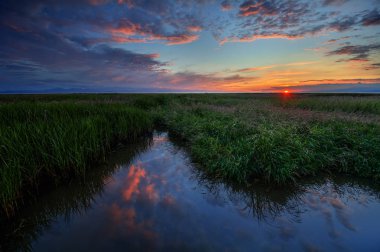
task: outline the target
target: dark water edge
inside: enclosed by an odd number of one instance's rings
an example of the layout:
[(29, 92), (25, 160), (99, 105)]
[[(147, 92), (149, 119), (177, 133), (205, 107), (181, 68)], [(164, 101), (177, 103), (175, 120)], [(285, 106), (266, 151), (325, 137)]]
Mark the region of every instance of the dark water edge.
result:
[(348, 251), (380, 251), (380, 191), (377, 184), (370, 184), (367, 180), (344, 177), (328, 177), (316, 179), (306, 179), (296, 187), (272, 188), (267, 185), (253, 185), (251, 189), (235, 187), (210, 178), (192, 164), (185, 150), (168, 137), (167, 133), (157, 132), (151, 138), (147, 138), (136, 144), (123, 148), (112, 154), (107, 164), (90, 170), (85, 181), (73, 180), (70, 184), (56, 189), (43, 195), (33, 204), (21, 210), (19, 214), (11, 220), (2, 222), (0, 228), (0, 251), (150, 251), (154, 250), (199, 251)]

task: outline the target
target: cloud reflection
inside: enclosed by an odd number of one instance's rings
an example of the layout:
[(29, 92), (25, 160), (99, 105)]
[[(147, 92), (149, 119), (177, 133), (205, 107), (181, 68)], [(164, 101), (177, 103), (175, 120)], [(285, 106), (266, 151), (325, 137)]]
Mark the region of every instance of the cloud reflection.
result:
[[(17, 221), (13, 222), (14, 229), (0, 237), (0, 246), (3, 239), (13, 240), (16, 248), (27, 245), (37, 251), (43, 250), (48, 251), (59, 246), (68, 250), (79, 250), (78, 244), (86, 243), (92, 251), (119, 250), (137, 251), (148, 250), (160, 250), (165, 251), (182, 250), (248, 250), (253, 247), (261, 251), (272, 249), (300, 250), (305, 249), (313, 251), (314, 249), (333, 250), (339, 246), (343, 249), (351, 248), (373, 250), (370, 244), (362, 244), (362, 239), (373, 239), (370, 235), (377, 227), (376, 223), (380, 195), (378, 189), (354, 180), (334, 178), (305, 181), (296, 187), (276, 188), (256, 184), (251, 188), (237, 188), (225, 181), (216, 181), (208, 177), (202, 170), (191, 165), (185, 151), (168, 140), (167, 134), (161, 134), (152, 139), (157, 143), (149, 144), (150, 148), (137, 156), (131, 161), (126, 156), (116, 165), (112, 164), (113, 175), (106, 172), (105, 176), (86, 177), (86, 184), (70, 185), (69, 189), (65, 188), (45, 202), (39, 201), (37, 211), (29, 211)], [(310, 230), (318, 231), (318, 236), (310, 237)], [(105, 184), (111, 175), (114, 183)], [(60, 207), (52, 203), (54, 198)], [(0, 225), (1, 230), (9, 225)], [(62, 220), (66, 214), (68, 219)], [(34, 225), (29, 224), (38, 220)], [(104, 173), (106, 169), (99, 169)]]

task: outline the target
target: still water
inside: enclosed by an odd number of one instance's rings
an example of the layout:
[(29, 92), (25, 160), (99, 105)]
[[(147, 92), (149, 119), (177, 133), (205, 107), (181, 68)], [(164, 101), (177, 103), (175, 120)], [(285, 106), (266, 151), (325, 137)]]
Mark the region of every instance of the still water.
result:
[(306, 181), (295, 188), (278, 189), (255, 185), (251, 190), (236, 188), (208, 178), (192, 164), (185, 150), (170, 139), (167, 133), (155, 132), (153, 137), (133, 146), (119, 150), (113, 154), (107, 165), (93, 170), (86, 178), (86, 183), (74, 181), (69, 185), (44, 194), (31, 206), (24, 209), (15, 220), (1, 227), (1, 242), (5, 250), (60, 251), (230, 251), (380, 251), (380, 191), (365, 183), (347, 179), (327, 178), (319, 180)]

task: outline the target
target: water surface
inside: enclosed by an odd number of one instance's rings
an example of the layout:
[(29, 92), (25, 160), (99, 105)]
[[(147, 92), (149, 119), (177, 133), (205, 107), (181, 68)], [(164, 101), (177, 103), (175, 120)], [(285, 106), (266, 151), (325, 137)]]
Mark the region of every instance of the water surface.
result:
[(31, 206), (26, 208), (12, 224), (2, 228), (2, 242), (7, 249), (28, 249), (36, 251), (171, 251), (285, 251), (380, 251), (380, 193), (372, 187), (362, 182), (345, 179), (329, 178), (309, 181), (295, 188), (272, 189), (267, 186), (254, 186), (251, 190), (235, 188), (209, 179), (193, 165), (184, 149), (173, 143), (168, 137), (167, 133), (155, 133), (151, 139), (114, 153), (107, 166), (96, 169), (86, 177), (86, 183), (78, 183), (74, 181), (69, 185), (58, 189), (41, 197)]

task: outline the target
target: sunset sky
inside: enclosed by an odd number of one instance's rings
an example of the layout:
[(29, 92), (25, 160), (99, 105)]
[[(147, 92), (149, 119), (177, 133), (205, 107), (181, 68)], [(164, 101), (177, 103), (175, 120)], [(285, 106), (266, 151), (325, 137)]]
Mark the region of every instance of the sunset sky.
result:
[(1, 0), (0, 5), (0, 93), (69, 92), (279, 92), (286, 90), (305, 92), (380, 92), (380, 0), (317, 0), (313, 1), (279, 0), (226, 1), (206, 0), (117, 0), (49, 0), (33, 1)]

